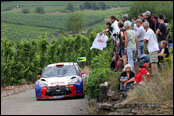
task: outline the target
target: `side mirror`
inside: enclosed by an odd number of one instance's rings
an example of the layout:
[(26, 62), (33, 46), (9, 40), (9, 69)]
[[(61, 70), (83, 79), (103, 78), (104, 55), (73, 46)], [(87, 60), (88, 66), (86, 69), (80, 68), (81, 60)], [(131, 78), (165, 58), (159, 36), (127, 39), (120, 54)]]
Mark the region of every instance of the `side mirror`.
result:
[(36, 77), (40, 79), (41, 76), (40, 75), (36, 75), (38, 76)]

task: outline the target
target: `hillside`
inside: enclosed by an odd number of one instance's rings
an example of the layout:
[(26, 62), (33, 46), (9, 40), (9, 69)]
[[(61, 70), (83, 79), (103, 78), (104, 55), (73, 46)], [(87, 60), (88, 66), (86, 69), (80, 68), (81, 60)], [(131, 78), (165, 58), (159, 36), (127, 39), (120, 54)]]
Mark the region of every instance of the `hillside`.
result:
[[(62, 1), (56, 1), (52, 2), (44, 1), (24, 1), (26, 2), (20, 1), (14, 1), (10, 2), (2, 2), (1, 7), (1, 18), (2, 16), (1, 23), (1, 28), (2, 28), (1, 32), (3, 36), (9, 39), (14, 41), (27, 40), (31, 40), (33, 39), (45, 37), (45, 32), (47, 36), (51, 37), (59, 35), (63, 33), (69, 33), (65, 25), (65, 22), (68, 16), (74, 12), (79, 12), (82, 13), (84, 25), (84, 29), (82, 31), (97, 24), (103, 24), (105, 18), (109, 18), (109, 16), (113, 15), (117, 15), (119, 18), (121, 13), (125, 8), (122, 8), (128, 6), (132, 3), (130, 2), (113, 2), (115, 1), (104, 2), (107, 7), (105, 10), (97, 9), (99, 10), (87, 9), (82, 10), (78, 7), (83, 4), (85, 3), (82, 1), (78, 2), (72, 1), (68, 2)], [(44, 8), (44, 13), (40, 14), (35, 12), (36, 8), (40, 6)], [(70, 3), (74, 6), (74, 10), (73, 12), (68, 10), (67, 9), (67, 4)], [(23, 9), (28, 9), (30, 13), (23, 13)], [(121, 8), (118, 7), (121, 6)]]

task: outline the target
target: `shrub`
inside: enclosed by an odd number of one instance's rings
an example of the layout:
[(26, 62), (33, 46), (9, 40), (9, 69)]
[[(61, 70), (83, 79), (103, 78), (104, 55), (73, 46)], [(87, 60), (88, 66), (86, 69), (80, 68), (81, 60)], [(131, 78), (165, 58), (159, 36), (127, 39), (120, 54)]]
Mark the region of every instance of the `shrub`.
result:
[(37, 7), (36, 9), (36, 13), (38, 13), (43, 14), (44, 12), (44, 8), (42, 7)]
[[(108, 44), (106, 49), (102, 51), (100, 51), (100, 54), (95, 56), (92, 60), (90, 68), (91, 70), (88, 80), (85, 87), (87, 95), (88, 95), (88, 99), (94, 98), (98, 97), (99, 93), (99, 87), (100, 83), (102, 83), (108, 80), (109, 76), (110, 67), (110, 63), (112, 51), (111, 46)], [(111, 43), (111, 41), (108, 41), (108, 43)]]
[(169, 28), (170, 36), (174, 37), (173, 36), (173, 20), (169, 25)]
[(66, 9), (72, 12), (74, 11), (74, 7), (73, 4), (69, 3), (68, 2)]
[(27, 8), (23, 8), (22, 11), (22, 13), (29, 13), (31, 11)]

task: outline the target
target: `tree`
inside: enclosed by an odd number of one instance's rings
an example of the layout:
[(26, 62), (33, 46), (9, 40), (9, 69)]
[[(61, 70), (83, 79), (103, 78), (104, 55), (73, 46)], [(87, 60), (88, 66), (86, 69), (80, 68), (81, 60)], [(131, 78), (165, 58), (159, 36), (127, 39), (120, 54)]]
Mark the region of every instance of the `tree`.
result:
[(101, 9), (101, 10), (105, 10), (107, 8), (107, 4), (106, 6), (105, 2), (100, 2), (99, 5)]
[(44, 12), (44, 8), (42, 7), (37, 7), (36, 9), (36, 13), (38, 13), (43, 14)]
[(75, 12), (77, 13), (71, 13), (68, 17), (65, 22), (65, 25), (67, 29), (68, 30), (73, 33), (75, 33), (73, 34), (77, 33), (83, 28), (84, 24), (83, 15), (81, 13)]
[(74, 11), (74, 7), (73, 4), (69, 3), (68, 2), (67, 7), (66, 9), (72, 11), (73, 12)]
[(80, 5), (79, 8), (80, 10), (84, 10), (84, 9), (83, 5)]
[(92, 6), (90, 2), (84, 2), (84, 8), (87, 9), (91, 9), (91, 5)]
[(91, 6), (92, 9), (95, 10), (99, 10), (100, 8), (100, 6), (98, 2), (93, 2)]
[(27, 8), (23, 8), (22, 11), (22, 13), (29, 13), (31, 11)]

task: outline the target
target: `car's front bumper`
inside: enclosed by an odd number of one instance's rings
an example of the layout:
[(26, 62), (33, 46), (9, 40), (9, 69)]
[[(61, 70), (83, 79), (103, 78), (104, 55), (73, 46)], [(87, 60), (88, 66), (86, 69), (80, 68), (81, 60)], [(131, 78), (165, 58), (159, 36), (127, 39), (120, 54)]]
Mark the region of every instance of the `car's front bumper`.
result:
[[(77, 89), (79, 89), (74, 85), (67, 85), (65, 86), (59, 86), (49, 87), (37, 88), (36, 92), (36, 99), (58, 99), (70, 97), (77, 96), (81, 96), (83, 95), (83, 91), (82, 91), (79, 93)], [(37, 92), (38, 92), (40, 93), (37, 94)]]

